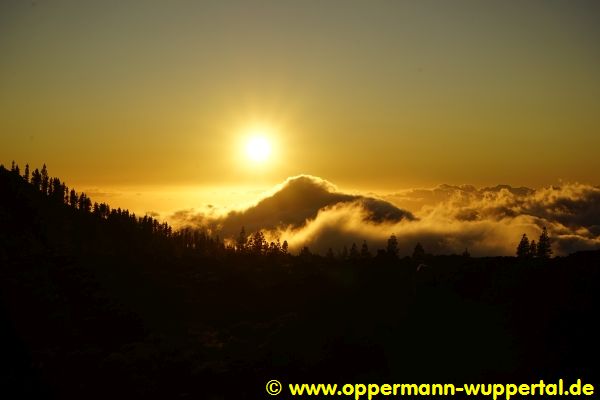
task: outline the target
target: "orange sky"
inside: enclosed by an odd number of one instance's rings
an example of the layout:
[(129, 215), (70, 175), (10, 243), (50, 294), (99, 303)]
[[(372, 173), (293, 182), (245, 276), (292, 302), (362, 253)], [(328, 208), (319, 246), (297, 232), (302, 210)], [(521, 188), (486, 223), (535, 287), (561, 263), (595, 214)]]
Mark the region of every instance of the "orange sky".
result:
[[(256, 192), (245, 192), (234, 200), (228, 191), (246, 188), (261, 192), (291, 176), (304, 173), (322, 177), (345, 188), (392, 191), (413, 186), (432, 186), (441, 183), (487, 185), (506, 183), (536, 187), (564, 180), (599, 184), (600, 134), (600, 9), (597, 2), (499, 1), (340, 2), (250, 1), (231, 2), (37, 1), (33, 3), (8, 0), (0, 4), (0, 162), (39, 165), (46, 161), (52, 175), (60, 176), (72, 186), (103, 192), (119, 192), (126, 206), (150, 210), (172, 201), (183, 207), (197, 203), (242, 204)], [(271, 157), (263, 163), (252, 162), (243, 151), (250, 130), (264, 128), (272, 143)], [(142, 191), (157, 202), (155, 206), (134, 200)]]

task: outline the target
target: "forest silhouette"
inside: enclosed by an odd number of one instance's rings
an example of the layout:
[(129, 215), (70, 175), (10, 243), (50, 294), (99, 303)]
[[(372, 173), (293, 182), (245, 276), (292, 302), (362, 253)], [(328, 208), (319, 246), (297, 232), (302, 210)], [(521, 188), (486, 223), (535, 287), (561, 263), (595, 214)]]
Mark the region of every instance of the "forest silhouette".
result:
[[(588, 251), (552, 258), (551, 238), (545, 228), (536, 243), (523, 235), (513, 257), (471, 257), (468, 248), (460, 255), (432, 255), (418, 242), (411, 256), (399, 257), (397, 236), (391, 235), (384, 249), (370, 248), (366, 240), (338, 249), (330, 248), (323, 257), (306, 247), (291, 255), (285, 238), (268, 242), (261, 230), (250, 232), (240, 225), (238, 236), (230, 244), (206, 230), (189, 228), (175, 230), (153, 218), (92, 201), (85, 193), (79, 193), (48, 173), (46, 166), (30, 171), (28, 164), (23, 171), (14, 163), (9, 170), (0, 165), (0, 326), (2, 350), (0, 389), (9, 398), (105, 399), (112, 398), (264, 398), (264, 383), (272, 378), (285, 382), (424, 382), (437, 383), (506, 382), (517, 383), (560, 378), (597, 383), (600, 331), (594, 319), (598, 309), (600, 251)], [(314, 200), (329, 203), (330, 197)]]

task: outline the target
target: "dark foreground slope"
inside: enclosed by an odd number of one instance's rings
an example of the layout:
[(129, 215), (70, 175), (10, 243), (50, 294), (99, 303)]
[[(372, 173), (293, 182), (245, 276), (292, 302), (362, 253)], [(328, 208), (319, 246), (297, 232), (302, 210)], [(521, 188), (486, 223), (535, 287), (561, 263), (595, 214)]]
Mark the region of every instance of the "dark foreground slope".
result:
[(547, 261), (506, 258), (429, 257), (417, 273), (417, 261), (382, 257), (356, 262), (341, 262), (308, 255), (302, 257), (242, 255), (217, 248), (182, 246), (175, 237), (127, 223), (121, 217), (102, 218), (50, 200), (13, 173), (0, 168), (0, 389), (2, 398), (147, 398), (252, 399), (267, 398), (263, 385), (272, 378), (283, 382), (404, 383), (532, 382), (560, 378), (593, 382), (598, 375), (598, 329), (600, 253), (580, 253)]

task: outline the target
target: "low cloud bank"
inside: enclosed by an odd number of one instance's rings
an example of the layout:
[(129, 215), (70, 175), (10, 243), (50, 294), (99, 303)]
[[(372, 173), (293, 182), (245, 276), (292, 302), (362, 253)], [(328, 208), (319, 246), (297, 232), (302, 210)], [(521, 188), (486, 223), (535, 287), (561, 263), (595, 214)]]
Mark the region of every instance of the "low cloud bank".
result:
[(312, 251), (324, 254), (329, 247), (339, 250), (354, 243), (359, 245), (366, 240), (372, 252), (383, 247), (391, 234), (397, 235), (401, 255), (410, 254), (417, 242), (421, 242), (427, 251), (437, 254), (461, 253), (466, 247), (474, 255), (513, 255), (523, 232), (536, 241), (543, 226), (547, 227), (553, 241), (554, 254), (562, 255), (581, 250), (600, 249), (600, 187), (580, 184), (568, 184), (535, 190), (523, 187), (516, 188), (505, 185), (478, 189), (472, 186), (458, 186), (442, 185), (432, 189), (412, 189), (379, 198), (343, 193), (332, 184), (320, 178), (305, 175), (289, 178), (270, 195), (248, 209), (230, 212), (225, 217), (181, 211), (170, 218), (177, 225), (202, 226), (225, 237), (235, 237), (243, 225), (247, 232), (262, 230), (269, 239), (279, 238), (288, 240), (292, 251), (308, 245)]

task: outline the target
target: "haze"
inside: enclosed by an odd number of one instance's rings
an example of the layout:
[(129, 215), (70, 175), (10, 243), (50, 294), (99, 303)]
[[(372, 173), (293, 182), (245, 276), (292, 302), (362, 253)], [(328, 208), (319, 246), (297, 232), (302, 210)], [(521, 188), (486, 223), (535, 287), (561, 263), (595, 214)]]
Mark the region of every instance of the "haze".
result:
[[(141, 192), (140, 187), (171, 188), (181, 191), (225, 187), (265, 189), (294, 175), (311, 174), (351, 189), (393, 191), (401, 188), (434, 186), (441, 183), (487, 185), (502, 183), (539, 187), (563, 181), (599, 183), (600, 113), (600, 6), (595, 1), (395, 2), (239, 1), (143, 1), (43, 1), (6, 1), (0, 3), (0, 160), (7, 166), (12, 159), (35, 166), (47, 163), (52, 173), (83, 189)], [(273, 132), (272, 158), (258, 167), (240, 155), (245, 133), (259, 125)], [(169, 208), (189, 207), (191, 197)], [(124, 205), (136, 209), (135, 194)], [(206, 203), (215, 201), (208, 195), (201, 199)], [(152, 204), (137, 207), (152, 210)]]

